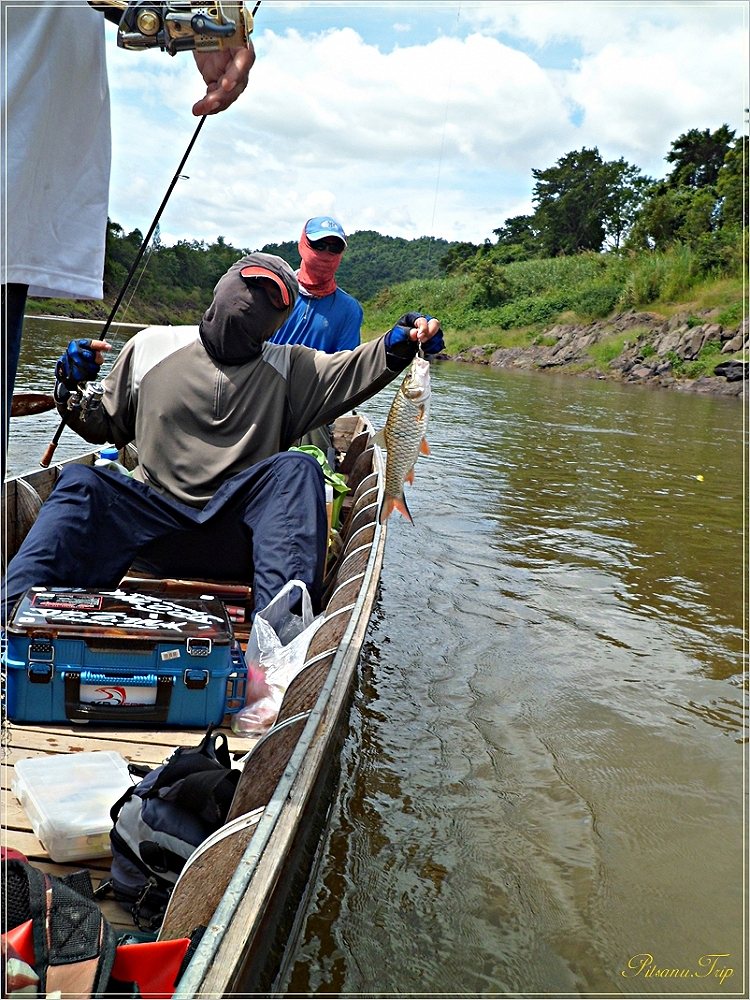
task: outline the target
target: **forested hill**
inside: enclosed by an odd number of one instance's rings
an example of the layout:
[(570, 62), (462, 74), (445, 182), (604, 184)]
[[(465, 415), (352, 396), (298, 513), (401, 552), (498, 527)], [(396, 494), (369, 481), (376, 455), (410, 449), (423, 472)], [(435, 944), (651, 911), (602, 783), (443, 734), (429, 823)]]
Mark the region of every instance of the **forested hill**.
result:
[[(449, 250), (458, 245), (446, 240), (426, 237), (410, 240), (404, 238), (385, 236), (370, 230), (361, 230), (347, 237), (348, 247), (337, 273), (337, 281), (340, 286), (360, 300), (368, 300), (385, 288), (416, 278), (422, 279), (440, 276), (442, 272), (441, 261)], [(280, 256), (296, 269), (301, 265), (296, 241), (288, 241), (280, 244), (268, 244), (262, 247), (262, 251)]]
[[(353, 233), (337, 274), (341, 286), (364, 303), (366, 333), (387, 328), (395, 317), (424, 302), (452, 333), (487, 339), (487, 331), (540, 329), (570, 313), (585, 318), (601, 318), (619, 310), (647, 307), (655, 303), (695, 303), (701, 283), (722, 283), (717, 306), (739, 318), (747, 298), (742, 299), (747, 263), (746, 238), (748, 224), (747, 167), (750, 139), (723, 125), (716, 129), (692, 129), (675, 139), (665, 159), (672, 169), (657, 181), (623, 159), (607, 162), (596, 147), (570, 151), (548, 167), (533, 169), (532, 213), (506, 218), (481, 245), (425, 236), (411, 240), (364, 229)], [(151, 323), (196, 323), (209, 305), (216, 282), (237, 259), (254, 249), (279, 254), (295, 269), (300, 265), (296, 239), (254, 248), (236, 248), (219, 235), (212, 243), (185, 239), (169, 246), (162, 244), (157, 229), (132, 289), (137, 292), (118, 320)], [(138, 229), (128, 233), (112, 220), (108, 221), (103, 303), (29, 300), (28, 311), (95, 318), (104, 317), (124, 283), (144, 237)]]

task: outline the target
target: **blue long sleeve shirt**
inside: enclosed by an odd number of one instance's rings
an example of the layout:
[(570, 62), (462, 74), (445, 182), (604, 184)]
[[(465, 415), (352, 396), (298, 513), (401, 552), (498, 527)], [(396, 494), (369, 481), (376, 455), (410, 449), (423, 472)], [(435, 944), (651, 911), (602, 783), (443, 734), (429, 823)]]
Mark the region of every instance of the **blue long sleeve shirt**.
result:
[(337, 288), (335, 292), (321, 298), (310, 297), (301, 291), (290, 316), (281, 328), (275, 333), (270, 342), (278, 344), (300, 344), (329, 354), (342, 350), (352, 350), (360, 344), (360, 335), (363, 317), (363, 309), (357, 300), (341, 288)]

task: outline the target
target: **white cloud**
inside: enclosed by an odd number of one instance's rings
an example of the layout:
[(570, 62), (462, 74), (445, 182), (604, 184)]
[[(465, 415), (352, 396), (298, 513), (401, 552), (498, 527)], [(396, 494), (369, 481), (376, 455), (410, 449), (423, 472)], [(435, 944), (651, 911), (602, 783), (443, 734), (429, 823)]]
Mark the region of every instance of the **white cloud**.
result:
[[(606, 158), (624, 157), (650, 173), (663, 173), (663, 159), (675, 137), (690, 128), (717, 127), (725, 121), (739, 130), (746, 96), (747, 31), (739, 30), (738, 4), (599, 4), (593, 18), (590, 4), (493, 2), (437, 5), (459, 9), (463, 34), (429, 33), (431, 4), (320, 4), (342, 11), (341, 22), (356, 25), (359, 11), (376, 6), (392, 9), (400, 25), (414, 30), (390, 35), (386, 45), (349, 27), (320, 30), (317, 18), (296, 17), (294, 28), (262, 31), (255, 40), (258, 57), (247, 91), (231, 110), (208, 120), (184, 171), (191, 179), (178, 183), (162, 223), (162, 237), (213, 240), (219, 233), (239, 248), (297, 238), (303, 218), (322, 211), (339, 215), (350, 231), (366, 228), (408, 237), (431, 235), (482, 242), (509, 216), (530, 210), (533, 167), (547, 167), (571, 149), (597, 145)], [(203, 88), (190, 56), (115, 52), (111, 61), (115, 141), (111, 216), (128, 228), (148, 226), (197, 122), (188, 110)], [(509, 44), (509, 33), (547, 45), (563, 39), (581, 45), (570, 64), (547, 69), (541, 56)], [(307, 9), (307, 4), (282, 5), (282, 11)]]
[(532, 3), (509, 0), (492, 0), (488, 2), (469, 3), (462, 7), (462, 18), (489, 31), (502, 32), (541, 47), (564, 43), (575, 43), (588, 53), (594, 53), (617, 38), (625, 47), (645, 32), (659, 32), (680, 25), (697, 34), (719, 30), (737, 31), (747, 24), (747, 4), (742, 0), (618, 0), (592, 2), (588, 0), (538, 0)]

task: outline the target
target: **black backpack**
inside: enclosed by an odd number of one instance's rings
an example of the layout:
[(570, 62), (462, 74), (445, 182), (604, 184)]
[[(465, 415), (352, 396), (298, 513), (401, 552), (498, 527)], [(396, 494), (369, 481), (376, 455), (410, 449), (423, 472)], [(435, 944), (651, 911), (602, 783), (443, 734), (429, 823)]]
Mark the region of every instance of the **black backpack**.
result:
[[(153, 930), (160, 926), (173, 887), (187, 859), (208, 836), (224, 824), (241, 772), (232, 768), (226, 735), (213, 733), (214, 726), (210, 726), (198, 747), (179, 747), (164, 764), (147, 772), (140, 782), (126, 792), (110, 810), (114, 826), (110, 833), (112, 854), (111, 877), (107, 885), (113, 892), (115, 898), (131, 915), (139, 928)], [(143, 774), (143, 769), (131, 768), (134, 772)]]
[[(33, 969), (39, 978), (38, 996), (61, 989), (64, 994), (96, 998), (105, 996), (115, 985), (121, 996), (141, 996), (134, 984), (114, 984), (111, 979), (117, 943), (116, 933), (104, 918), (93, 898), (87, 873), (81, 872), (62, 879), (51, 876), (24, 861), (3, 859), (2, 867), (4, 896), (2, 911), (2, 930), (4, 934), (31, 919), (34, 955)], [(88, 891), (79, 892), (73, 886), (82, 875), (88, 883)], [(0, 991), (5, 995), (3, 982)]]

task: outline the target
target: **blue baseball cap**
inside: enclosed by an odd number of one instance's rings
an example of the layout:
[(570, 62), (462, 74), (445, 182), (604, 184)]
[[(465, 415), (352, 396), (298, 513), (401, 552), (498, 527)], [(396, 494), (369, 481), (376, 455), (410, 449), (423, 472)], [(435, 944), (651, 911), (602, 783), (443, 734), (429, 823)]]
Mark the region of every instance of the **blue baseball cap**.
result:
[(333, 217), (322, 216), (309, 219), (305, 226), (305, 234), (309, 241), (313, 242), (324, 238), (333, 236), (343, 241), (344, 245), (347, 246), (347, 242), (345, 233), (342, 227)]

